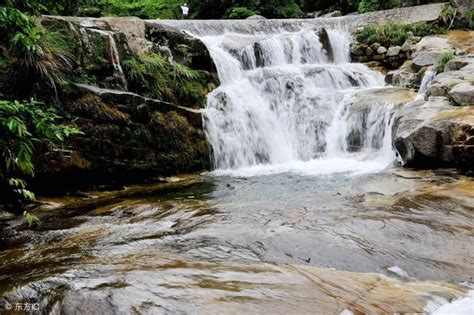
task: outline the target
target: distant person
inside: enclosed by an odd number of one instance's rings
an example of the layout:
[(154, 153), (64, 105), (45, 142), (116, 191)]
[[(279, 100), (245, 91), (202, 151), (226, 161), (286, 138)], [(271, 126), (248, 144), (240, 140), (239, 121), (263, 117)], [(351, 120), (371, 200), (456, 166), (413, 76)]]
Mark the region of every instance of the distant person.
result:
[(189, 16), (189, 8), (185, 2), (183, 5), (184, 6), (181, 6), (183, 17), (184, 20), (188, 20)]

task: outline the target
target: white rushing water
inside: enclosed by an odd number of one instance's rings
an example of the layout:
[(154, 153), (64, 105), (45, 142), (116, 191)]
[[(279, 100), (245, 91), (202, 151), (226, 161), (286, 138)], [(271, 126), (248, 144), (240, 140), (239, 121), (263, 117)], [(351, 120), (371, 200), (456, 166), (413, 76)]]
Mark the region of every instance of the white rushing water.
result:
[(419, 95), (424, 95), (430, 86), (431, 83), (436, 75), (436, 69), (433, 67), (431, 67), (425, 72), (421, 82), (419, 91), (418, 92)]
[(203, 36), (207, 30), (194, 30), (208, 47), (217, 68), (221, 85), (208, 96), (208, 105), (204, 112), (204, 127), (213, 149), (215, 173), (247, 176), (280, 172), (292, 172), (304, 174), (328, 174), (336, 172), (368, 172), (384, 169), (396, 159), (391, 144), (392, 105), (388, 104), (379, 104), (368, 110), (352, 111), (351, 95), (360, 90), (383, 86), (383, 76), (360, 64), (350, 62), (349, 49), (350, 33), (338, 27), (326, 30), (312, 28), (299, 31), (274, 30), (270, 33), (249, 30), (239, 33), (225, 31), (217, 35)]

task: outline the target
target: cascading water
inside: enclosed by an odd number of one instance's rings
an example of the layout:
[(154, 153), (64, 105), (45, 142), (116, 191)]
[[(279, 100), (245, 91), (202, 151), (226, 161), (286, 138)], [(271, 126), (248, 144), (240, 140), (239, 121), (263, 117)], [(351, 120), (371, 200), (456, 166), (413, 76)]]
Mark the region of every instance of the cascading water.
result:
[[(339, 29), (318, 30), (308, 29), (300, 32), (282, 32), (270, 34), (258, 33), (229, 33), (200, 37), (209, 49), (218, 69), (221, 86), (209, 94), (207, 107), (204, 112), (204, 126), (213, 151), (215, 168), (222, 173), (249, 175), (285, 171), (292, 171), (313, 174), (382, 169), (391, 164), (395, 158), (391, 145), (391, 121), (392, 113), (390, 104), (380, 104), (367, 111), (351, 112), (351, 95), (359, 90), (383, 86), (383, 77), (360, 64), (350, 63), (349, 50), (350, 33)], [(358, 146), (353, 146), (354, 137), (358, 138)]]
[(418, 93), (420, 95), (424, 95), (425, 93), (428, 89), (432, 81), (436, 75), (436, 69), (433, 67), (429, 68), (431, 69), (426, 70), (426, 71), (422, 79)]
[(91, 30), (104, 36), (107, 38), (108, 42), (109, 60), (114, 70), (114, 76), (119, 79), (124, 87), (126, 87), (127, 83), (125, 75), (123, 69), (121, 65), (120, 58), (115, 40), (112, 32), (91, 28)]

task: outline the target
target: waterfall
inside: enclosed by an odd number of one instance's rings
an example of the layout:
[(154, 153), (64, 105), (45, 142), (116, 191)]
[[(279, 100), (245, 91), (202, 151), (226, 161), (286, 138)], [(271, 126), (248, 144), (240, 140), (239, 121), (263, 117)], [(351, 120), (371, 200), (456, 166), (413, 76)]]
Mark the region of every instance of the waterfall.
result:
[(120, 60), (120, 56), (117, 47), (115, 39), (112, 32), (91, 28), (92, 31), (102, 35), (107, 38), (108, 44), (109, 60), (114, 70), (114, 76), (120, 80), (122, 84), (126, 89), (127, 83), (126, 79)]
[(436, 69), (433, 67), (431, 67), (425, 72), (421, 82), (418, 94), (423, 95), (424, 95), (427, 90), (429, 87), (432, 81), (436, 75)]
[(243, 175), (264, 174), (274, 172), (288, 171), (315, 174), (338, 172), (357, 172), (383, 169), (392, 163), (395, 158), (391, 143), (392, 108), (390, 104), (379, 104), (368, 109), (354, 110), (350, 97), (359, 90), (383, 86), (383, 76), (360, 64), (350, 63), (349, 49), (350, 33), (339, 27), (325, 29), (311, 28), (298, 31), (282, 29), (270, 32), (246, 30), (242, 32), (212, 30), (212, 35), (202, 35), (207, 33), (194, 24), (191, 32), (195, 32), (207, 46), (217, 67), (221, 85), (208, 95), (208, 104), (203, 113), (204, 128), (212, 149), (215, 172)]

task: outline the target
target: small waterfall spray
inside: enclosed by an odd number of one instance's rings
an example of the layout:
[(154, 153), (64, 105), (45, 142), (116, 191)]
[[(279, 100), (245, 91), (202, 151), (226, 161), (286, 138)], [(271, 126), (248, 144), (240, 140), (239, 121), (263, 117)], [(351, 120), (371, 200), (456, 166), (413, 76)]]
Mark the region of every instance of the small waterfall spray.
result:
[(430, 68), (425, 71), (427, 72), (425, 72), (421, 82), (418, 94), (422, 95), (426, 92), (435, 76), (436, 76), (436, 69), (433, 67)]

